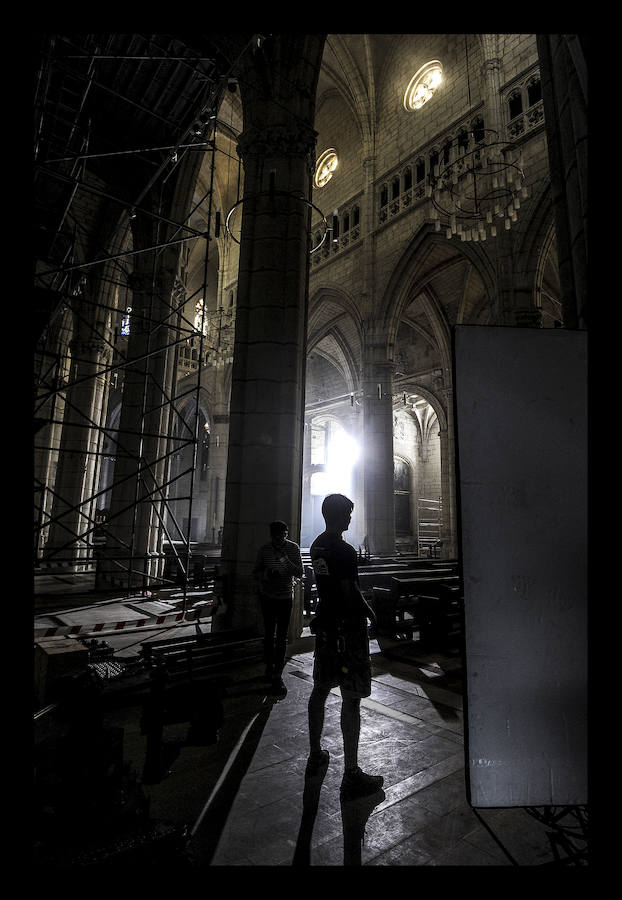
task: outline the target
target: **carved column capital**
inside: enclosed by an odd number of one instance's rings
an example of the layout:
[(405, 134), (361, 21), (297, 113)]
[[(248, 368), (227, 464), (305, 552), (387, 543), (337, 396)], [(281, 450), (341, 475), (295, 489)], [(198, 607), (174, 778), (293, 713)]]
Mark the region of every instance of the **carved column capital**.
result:
[(500, 71), (502, 63), (501, 58), (490, 58), (485, 60), (482, 66), (482, 70), (484, 74), (491, 73), (497, 73)]
[(243, 160), (259, 157), (273, 156), (282, 157), (300, 157), (306, 160), (312, 171), (315, 164), (315, 150), (317, 134), (312, 128), (302, 123), (293, 123), (268, 125), (262, 126), (252, 125), (246, 128), (238, 140), (237, 147), (239, 153)]

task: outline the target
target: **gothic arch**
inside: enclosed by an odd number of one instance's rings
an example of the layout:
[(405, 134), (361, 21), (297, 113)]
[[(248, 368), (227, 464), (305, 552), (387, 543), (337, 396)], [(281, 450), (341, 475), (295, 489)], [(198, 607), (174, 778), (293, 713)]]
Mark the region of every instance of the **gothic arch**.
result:
[(536, 196), (531, 207), (532, 212), (525, 224), (515, 258), (515, 271), (516, 289), (522, 292), (524, 296), (529, 298), (534, 308), (539, 306), (537, 295), (538, 277), (541, 281), (542, 268), (546, 260), (546, 255), (555, 236), (555, 226), (550, 188), (547, 184)]
[[(187, 422), (193, 421), (195, 415), (196, 399), (196, 390), (193, 390), (191, 394), (183, 398), (178, 408), (178, 415), (177, 419)], [(207, 422), (212, 422), (212, 417), (211, 413), (212, 399), (210, 392), (205, 388), (201, 386), (199, 400), (199, 416), (201, 413)]]
[[(400, 323), (407, 307), (421, 290), (426, 260), (434, 244), (448, 244), (447, 239), (435, 232), (430, 224), (424, 224), (417, 232), (394, 269), (389, 279), (381, 301), (381, 314), (388, 346), (394, 346)], [(495, 297), (496, 278), (493, 264), (480, 244), (461, 242), (454, 245), (457, 256), (466, 258), (473, 266), (482, 280), (488, 297)]]
[(314, 292), (310, 298), (309, 307), (310, 337), (313, 329), (312, 320), (313, 314), (320, 304), (326, 300), (331, 301), (342, 307), (347, 314), (351, 317), (356, 326), (359, 339), (362, 334), (362, 320), (360, 309), (352, 295), (344, 288), (338, 288), (329, 284), (320, 284), (315, 287)]
[[(338, 92), (352, 113), (361, 137), (363, 157), (369, 156), (373, 149), (372, 118), (374, 113), (373, 104), (373, 66), (369, 65), (365, 74), (371, 83), (366, 83), (343, 37), (339, 33), (327, 35), (324, 47), (334, 52), (341, 68), (341, 75), (328, 60), (328, 54), (324, 52), (321, 65), (338, 87)], [(324, 91), (318, 99), (317, 110), (332, 92)]]
[(435, 394), (428, 389), (424, 387), (417, 381), (413, 381), (404, 386), (408, 394), (417, 394), (427, 401), (437, 416), (440, 428), (445, 429), (447, 426), (447, 415), (442, 403)]
[[(359, 385), (359, 364), (362, 342), (362, 326), (359, 311), (353, 299), (347, 292), (326, 286), (318, 286), (310, 303), (309, 328), (307, 351), (308, 356), (314, 352), (321, 355), (343, 372), (351, 392), (357, 390)], [(331, 338), (336, 344), (342, 359), (331, 358), (330, 352), (320, 346), (325, 338)], [(322, 316), (322, 305), (325, 301), (338, 309), (335, 313)]]

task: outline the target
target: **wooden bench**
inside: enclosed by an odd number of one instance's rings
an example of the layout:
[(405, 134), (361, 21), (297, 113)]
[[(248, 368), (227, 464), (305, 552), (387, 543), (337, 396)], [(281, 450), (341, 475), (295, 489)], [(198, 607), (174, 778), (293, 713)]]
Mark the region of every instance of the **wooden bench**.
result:
[(394, 577), (390, 588), (374, 586), (372, 603), (377, 616), (377, 631), (379, 635), (392, 636), (418, 632), (422, 641), (434, 645), (446, 645), (450, 639), (455, 640), (461, 627), (461, 599), (462, 593), (458, 576), (427, 576), (406, 578)]
[(387, 587), (392, 588), (394, 580), (405, 581), (414, 579), (425, 578), (430, 579), (443, 577), (447, 578), (454, 577), (453, 570), (448, 569), (428, 569), (416, 571), (411, 571), (404, 569), (391, 569), (378, 572), (359, 572), (359, 583), (362, 590), (372, 589), (374, 587)]
[(171, 679), (181, 676), (190, 677), (208, 674), (230, 666), (257, 660), (263, 655), (263, 638), (250, 630), (238, 630), (176, 638), (159, 641), (147, 642), (141, 645), (141, 655), (148, 668), (152, 669), (158, 666), (165, 666)]
[(261, 660), (263, 656), (263, 638), (249, 631), (235, 631), (143, 643), (141, 650), (143, 661), (150, 674), (150, 688), (144, 703), (140, 722), (141, 732), (147, 739), (143, 779), (144, 783), (158, 783), (166, 772), (167, 766), (164, 750), (163, 734), (165, 725), (189, 722), (187, 743), (200, 745), (215, 743), (224, 719), (222, 698), (224, 689), (224, 670), (236, 665)]

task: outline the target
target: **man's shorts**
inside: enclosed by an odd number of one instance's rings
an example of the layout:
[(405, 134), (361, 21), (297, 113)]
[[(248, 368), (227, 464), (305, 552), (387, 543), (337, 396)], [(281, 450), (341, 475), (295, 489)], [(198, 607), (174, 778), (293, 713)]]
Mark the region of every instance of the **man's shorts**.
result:
[(371, 692), (371, 669), (367, 628), (344, 634), (342, 647), (337, 647), (337, 640), (320, 631), (316, 636), (313, 675), (314, 685), (327, 690), (339, 686), (343, 697), (355, 698), (367, 698)]

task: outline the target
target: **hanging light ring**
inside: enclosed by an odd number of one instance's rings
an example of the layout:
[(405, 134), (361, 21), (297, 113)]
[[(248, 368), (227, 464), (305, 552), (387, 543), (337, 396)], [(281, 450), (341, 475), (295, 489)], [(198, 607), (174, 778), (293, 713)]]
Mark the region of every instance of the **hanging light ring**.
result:
[(260, 197), (264, 197), (285, 196), (299, 201), (317, 212), (321, 217), (321, 223), (323, 226), (323, 233), (322, 238), (316, 247), (310, 250), (310, 254), (316, 252), (323, 244), (330, 229), (327, 219), (319, 208), (310, 201), (295, 193), (277, 190), (259, 192), (240, 199), (231, 208), (227, 214), (225, 222), (225, 227), (228, 234), (236, 243), (240, 244), (240, 242), (231, 231), (230, 226), (231, 218), (237, 208), (241, 206), (245, 201), (254, 200)]
[[(501, 156), (505, 151), (514, 149), (509, 142), (495, 140), (482, 141), (471, 149), (463, 152), (441, 165), (437, 164), (437, 174), (431, 173), (432, 204), (438, 212), (444, 215), (476, 220), (482, 218), (486, 210), (515, 196), (524, 182), (524, 172), (520, 165)], [(452, 151), (456, 148), (458, 138), (450, 143)], [(449, 202), (442, 203), (441, 195)], [(497, 136), (497, 132), (489, 131), (491, 135)]]

